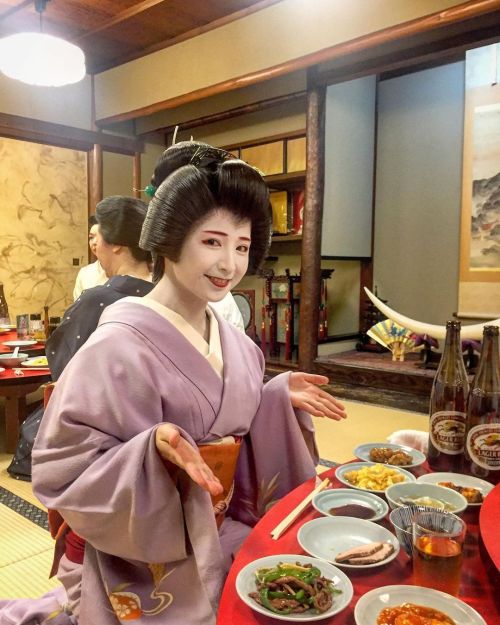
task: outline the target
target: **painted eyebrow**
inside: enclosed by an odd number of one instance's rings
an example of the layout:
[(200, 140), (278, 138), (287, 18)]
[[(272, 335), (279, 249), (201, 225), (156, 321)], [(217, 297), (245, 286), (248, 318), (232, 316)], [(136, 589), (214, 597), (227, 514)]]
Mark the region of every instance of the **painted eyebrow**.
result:
[[(226, 237), (228, 236), (227, 233), (216, 231), (203, 231), (204, 234), (210, 234), (222, 236)], [(248, 237), (240, 237), (238, 238), (242, 240), (249, 241), (250, 243), (250, 238)]]

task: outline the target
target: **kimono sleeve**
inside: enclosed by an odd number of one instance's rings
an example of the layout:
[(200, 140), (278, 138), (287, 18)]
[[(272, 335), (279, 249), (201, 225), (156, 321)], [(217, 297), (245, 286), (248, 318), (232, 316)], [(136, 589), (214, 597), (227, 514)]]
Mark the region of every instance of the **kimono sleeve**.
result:
[[(57, 509), (74, 530), (99, 550), (119, 557), (146, 562), (173, 561), (186, 558), (185, 535), (181, 496), (156, 450), (155, 429), (163, 420), (161, 388), (165, 388), (168, 371), (160, 370), (148, 346), (131, 332), (117, 334), (109, 323), (100, 327), (69, 363), (57, 384), (44, 416), (33, 452), (33, 484), (35, 493), (47, 507)], [(211, 508), (209, 495), (193, 487), (192, 497), (199, 500), (200, 514), (206, 514)], [(189, 436), (181, 430), (182, 434), (193, 444)], [(119, 344), (121, 356), (116, 356)]]
[(319, 459), (314, 438), (314, 428), (309, 414), (293, 408), (290, 403), (288, 385), (289, 373), (284, 373), (275, 377), (264, 386), (261, 402), (248, 433), (245, 437), (241, 449), (235, 481), (235, 494), (231, 503), (230, 514), (234, 519), (253, 526), (274, 503), (297, 486), (316, 475), (315, 467)]

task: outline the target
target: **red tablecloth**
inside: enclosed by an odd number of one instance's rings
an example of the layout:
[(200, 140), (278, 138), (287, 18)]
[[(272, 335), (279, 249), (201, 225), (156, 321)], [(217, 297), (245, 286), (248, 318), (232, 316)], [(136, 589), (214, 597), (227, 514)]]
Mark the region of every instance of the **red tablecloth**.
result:
[[(19, 340), (17, 334), (16, 329), (6, 333), (0, 333), (0, 353), (9, 353), (13, 351), (13, 347), (4, 345), (4, 342), (9, 341), (15, 341)], [(45, 343), (35, 343), (35, 344), (21, 348), (18, 350), (22, 353), (26, 353), (30, 356), (37, 355), (44, 352), (45, 348)]]
[(480, 525), (481, 537), (487, 551), (498, 571), (500, 572), (500, 530), (499, 526), (500, 514), (500, 482), (489, 494), (481, 508), (480, 515)]
[(12, 383), (12, 381), (16, 381), (22, 383), (23, 380), (28, 380), (31, 382), (36, 382), (38, 377), (42, 382), (45, 381), (44, 378), (50, 379), (50, 371), (48, 368), (44, 371), (38, 370), (32, 370), (28, 367), (18, 367), (18, 369), (22, 369), (24, 375), (19, 376), (14, 373), (14, 369), (10, 368), (5, 368), (5, 370), (0, 372), (0, 385), (2, 381), (6, 383), (4, 384)]
[[(271, 539), (270, 532), (313, 488), (312, 480), (296, 489), (272, 508), (256, 526), (242, 546), (229, 573), (222, 596), (216, 625), (250, 625), (255, 624), (266, 625), (277, 624), (275, 619), (261, 615), (251, 609), (239, 599), (235, 589), (235, 580), (238, 573), (245, 565), (258, 558), (274, 554), (304, 553), (297, 541), (297, 531), (302, 524), (321, 515), (310, 506), (301, 516), (277, 541)], [(489, 625), (495, 625), (500, 622), (500, 597), (495, 597), (496, 579), (496, 569), (482, 544), (479, 534), (479, 514), (477, 510), (468, 509), (463, 517), (467, 524), (467, 533), (460, 598), (479, 612)], [(373, 588), (396, 584), (412, 584), (412, 563), (402, 548), (397, 558), (387, 565), (378, 568), (362, 571), (345, 570), (354, 587), (354, 597), (346, 609), (333, 617), (320, 621), (325, 625), (354, 625), (354, 607), (360, 597)], [(334, 468), (322, 475), (331, 477), (334, 488), (344, 486), (334, 478)], [(385, 518), (381, 523), (392, 531), (389, 521)], [(427, 472), (425, 465), (418, 472)]]

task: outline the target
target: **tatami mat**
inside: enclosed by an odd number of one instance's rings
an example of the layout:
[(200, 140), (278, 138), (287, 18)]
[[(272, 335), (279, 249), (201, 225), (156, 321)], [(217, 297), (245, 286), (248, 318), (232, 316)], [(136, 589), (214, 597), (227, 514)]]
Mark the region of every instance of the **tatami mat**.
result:
[(43, 509), (46, 509), (33, 494), (30, 482), (15, 479), (11, 477), (7, 471), (7, 468), (11, 462), (12, 456), (7, 454), (0, 454), (0, 486), (14, 493), (26, 501)]
[(50, 569), (52, 561), (52, 547), (44, 552), (25, 559), (0, 569), (0, 598), (36, 598), (41, 596), (50, 590), (59, 586), (60, 584), (56, 578), (48, 579), (48, 573)]
[(346, 462), (354, 458), (353, 451), (360, 444), (370, 442), (384, 442), (389, 434), (400, 429), (414, 429), (428, 431), (428, 415), (419, 413), (358, 402), (350, 401), (343, 401), (348, 415), (347, 419), (338, 422), (322, 418), (314, 418), (317, 442), (320, 457), (340, 463)]
[(41, 528), (12, 510), (2, 505), (0, 509), (0, 568), (7, 566), (19, 560), (25, 559), (53, 549), (53, 541), (48, 531)]
[(39, 596), (57, 585), (57, 580), (48, 580), (48, 574), (51, 566), (53, 553), (53, 541), (48, 531), (40, 527), (4, 505), (0, 505), (0, 598)]

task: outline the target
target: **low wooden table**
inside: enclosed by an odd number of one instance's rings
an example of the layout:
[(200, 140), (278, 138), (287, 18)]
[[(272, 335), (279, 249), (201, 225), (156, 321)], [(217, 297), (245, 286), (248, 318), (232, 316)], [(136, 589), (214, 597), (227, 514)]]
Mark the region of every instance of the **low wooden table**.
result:
[(31, 371), (28, 369), (23, 369), (24, 375), (20, 376), (16, 376), (13, 369), (7, 369), (0, 373), (0, 396), (5, 398), (6, 453), (14, 453), (19, 437), (20, 426), (26, 417), (26, 396), (35, 391), (43, 384), (51, 380), (50, 372)]
[[(28, 368), (23, 368), (23, 376), (15, 375), (14, 370), (6, 367), (4, 371), (0, 372), (0, 396), (6, 399), (5, 407), (6, 453), (14, 453), (18, 441), (20, 426), (26, 417), (26, 396), (35, 391), (43, 384), (51, 380), (50, 372), (32, 371)], [(2, 344), (6, 341), (17, 340), (17, 334), (15, 330), (11, 332), (0, 334), (0, 353), (7, 353), (13, 351), (13, 348)], [(19, 350), (31, 357), (38, 356), (45, 354), (45, 345), (41, 342)]]

